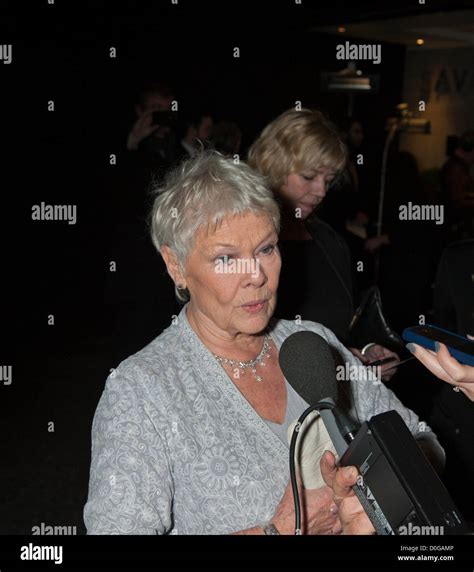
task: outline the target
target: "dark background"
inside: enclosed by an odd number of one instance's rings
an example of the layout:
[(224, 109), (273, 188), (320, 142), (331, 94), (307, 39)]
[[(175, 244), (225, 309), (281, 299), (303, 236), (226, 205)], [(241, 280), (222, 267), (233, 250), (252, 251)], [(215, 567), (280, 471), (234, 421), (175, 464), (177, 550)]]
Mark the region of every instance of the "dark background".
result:
[[(4, 338), (0, 363), (13, 365), (13, 384), (0, 387), (0, 415), (2, 426), (0, 534), (27, 534), (39, 523), (74, 526), (83, 534), (82, 511), (87, 495), (92, 417), (109, 370), (147, 341), (139, 332), (116, 330), (114, 297), (108, 267), (112, 252), (121, 270), (114, 209), (125, 151), (126, 134), (133, 120), (133, 108), (140, 85), (146, 79), (164, 79), (175, 86), (181, 111), (207, 107), (220, 119), (233, 119), (243, 129), (245, 149), (269, 121), (300, 99), (305, 107), (315, 106), (326, 111), (335, 121), (345, 116), (347, 96), (320, 93), (319, 72), (341, 69), (341, 63), (335, 60), (335, 45), (342, 39), (316, 33), (313, 26), (336, 22), (343, 14), (345, 22), (400, 16), (418, 11), (472, 7), (472, 2), (429, 2), (429, 7), (403, 1), (331, 1), (328, 5), (304, 0), (300, 7), (291, 2), (211, 2), (179, 0), (178, 7), (165, 0), (131, 2), (71, 1), (48, 5), (45, 0), (33, 6), (24, 2), (3, 2), (0, 9), (1, 43), (13, 43), (13, 64), (0, 65), (3, 151), (2, 172), (2, 309)], [(401, 98), (405, 47), (391, 44), (383, 45), (384, 63), (359, 65), (364, 72), (381, 74), (380, 93), (356, 97), (356, 114), (366, 119), (368, 160), (377, 166), (384, 138), (384, 122)], [(40, 202), (77, 205), (78, 223), (31, 221), (31, 206)], [(47, 100), (55, 100), (55, 113), (47, 112)], [(117, 154), (118, 166), (109, 166), (110, 153)], [(232, 58), (233, 46), (240, 47), (241, 59)], [(109, 47), (117, 47), (117, 59), (109, 58)], [(55, 314), (55, 326), (48, 326), (47, 315)], [(113, 277), (119, 289), (123, 272)], [(47, 432), (50, 420), (55, 423), (55, 432)], [(138, 288), (146, 275), (137, 275)], [(156, 336), (165, 324), (156, 323)]]

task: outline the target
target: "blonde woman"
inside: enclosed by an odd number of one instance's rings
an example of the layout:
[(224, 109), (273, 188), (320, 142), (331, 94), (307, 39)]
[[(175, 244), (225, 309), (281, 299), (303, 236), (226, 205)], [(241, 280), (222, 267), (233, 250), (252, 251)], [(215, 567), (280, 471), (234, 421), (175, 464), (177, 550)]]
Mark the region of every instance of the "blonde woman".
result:
[[(354, 313), (350, 255), (346, 243), (334, 229), (314, 215), (330, 188), (341, 177), (347, 162), (347, 149), (336, 126), (320, 111), (307, 109), (286, 111), (265, 127), (259, 137), (250, 148), (248, 159), (250, 165), (268, 178), (271, 187), (282, 208), (282, 228), (280, 236), (280, 247), (283, 263), (278, 304), (275, 313), (280, 317), (294, 320), (296, 316), (321, 323), (333, 331), (344, 344), (347, 338), (350, 322)], [(378, 344), (374, 343), (364, 348), (350, 348), (353, 353), (365, 363), (388, 357), (398, 360), (398, 355)], [(395, 370), (389, 368), (392, 363), (382, 366), (383, 379), (388, 381)]]

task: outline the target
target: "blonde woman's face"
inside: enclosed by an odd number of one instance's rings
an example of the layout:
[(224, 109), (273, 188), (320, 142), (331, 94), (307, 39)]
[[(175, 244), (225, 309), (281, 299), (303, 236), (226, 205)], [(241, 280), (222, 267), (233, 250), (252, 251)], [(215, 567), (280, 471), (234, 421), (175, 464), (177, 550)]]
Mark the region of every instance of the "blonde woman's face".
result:
[(194, 247), (186, 262), (185, 281), (191, 295), (191, 302), (196, 309), (220, 329), (232, 333), (254, 334), (263, 331), (274, 311), (281, 264), (281, 259), (277, 244), (278, 236), (271, 216), (249, 213), (225, 218), (215, 231), (206, 233), (202, 231), (197, 234)]
[(285, 184), (281, 187), (280, 192), (285, 201), (297, 218), (306, 219), (323, 200), (325, 197), (329, 186), (336, 175), (335, 171), (327, 167), (322, 167), (317, 169), (308, 169), (288, 175)]

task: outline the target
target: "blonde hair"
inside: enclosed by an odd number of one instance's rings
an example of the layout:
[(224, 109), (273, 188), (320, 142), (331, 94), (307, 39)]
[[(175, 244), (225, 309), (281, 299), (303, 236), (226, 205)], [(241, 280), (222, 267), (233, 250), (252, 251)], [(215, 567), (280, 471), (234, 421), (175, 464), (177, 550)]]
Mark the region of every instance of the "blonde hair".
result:
[(248, 161), (251, 166), (268, 177), (273, 190), (278, 190), (284, 185), (289, 174), (308, 169), (317, 169), (323, 167), (327, 167), (339, 174), (343, 171), (347, 161), (347, 150), (337, 127), (320, 111), (305, 108), (299, 111), (291, 109), (283, 113), (265, 127), (258, 138), (249, 149)]
[[(164, 184), (155, 190), (157, 194), (151, 214), (150, 225), (152, 241), (158, 251), (166, 244), (176, 255), (182, 271), (188, 255), (193, 247), (196, 234), (199, 229), (222, 221), (224, 217), (250, 212), (267, 214), (272, 220), (278, 233), (280, 229), (280, 211), (266, 178), (242, 162), (238, 164), (215, 151), (203, 151), (196, 157), (187, 160), (167, 175)], [(175, 292), (178, 299), (183, 302), (189, 298), (188, 291), (175, 287)]]

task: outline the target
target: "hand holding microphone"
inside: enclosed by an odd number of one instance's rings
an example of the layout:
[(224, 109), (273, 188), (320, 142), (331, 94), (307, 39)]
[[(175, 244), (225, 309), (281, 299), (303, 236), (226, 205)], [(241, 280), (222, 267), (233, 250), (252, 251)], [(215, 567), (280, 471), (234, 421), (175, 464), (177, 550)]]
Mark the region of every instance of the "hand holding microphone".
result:
[(327, 485), (332, 489), (334, 501), (338, 507), (339, 516), (343, 532), (341, 534), (352, 535), (366, 535), (375, 534), (375, 530), (371, 522), (363, 508), (352, 487), (356, 484), (357, 480), (359, 474), (356, 467), (337, 467), (336, 458), (332, 452), (326, 451), (321, 460), (320, 467), (322, 475)]
[[(307, 535), (333, 535), (341, 533), (341, 527), (337, 507), (333, 499), (333, 493), (330, 487), (326, 485), (317, 489), (304, 489), (300, 479), (299, 484), (300, 499), (302, 507), (302, 534)], [(288, 485), (271, 521), (281, 535), (293, 535), (295, 532), (295, 520), (294, 501), (291, 482)]]
[[(337, 396), (335, 365), (331, 349), (326, 341), (314, 332), (300, 331), (289, 336), (281, 346), (279, 356), (280, 366), (287, 380), (310, 406), (300, 416), (290, 444), (290, 473), (292, 480), (295, 504), (295, 531), (302, 529), (302, 520), (298, 502), (299, 489), (296, 485), (299, 434), (306, 420), (315, 410), (319, 412), (331, 441), (340, 459), (337, 464), (333, 452), (325, 452), (320, 466), (323, 479), (333, 492), (335, 502), (339, 509), (340, 520), (344, 534), (405, 534), (410, 527), (441, 527), (446, 534), (464, 534), (468, 528), (460, 512), (398, 412), (391, 410), (376, 414), (359, 425), (348, 415), (336, 406)], [(310, 440), (307, 453), (303, 448), (303, 457), (312, 450), (319, 454), (322, 442)], [(314, 466), (309, 465), (308, 479), (312, 482), (317, 475)]]

